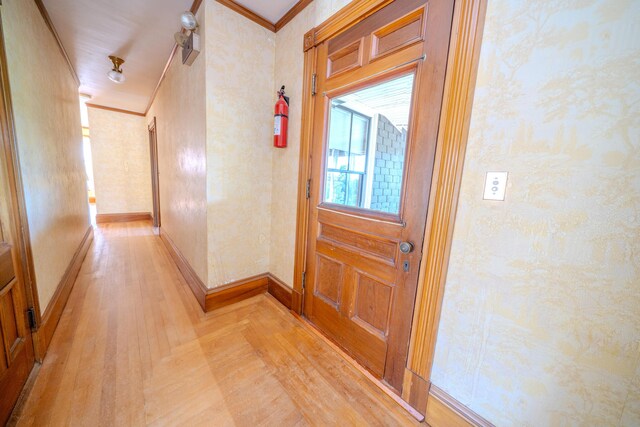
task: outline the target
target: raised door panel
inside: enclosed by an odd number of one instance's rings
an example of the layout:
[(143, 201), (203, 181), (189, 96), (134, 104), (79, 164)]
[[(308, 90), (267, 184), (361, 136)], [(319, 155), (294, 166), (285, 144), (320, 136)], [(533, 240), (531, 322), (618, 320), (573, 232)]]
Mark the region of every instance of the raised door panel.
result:
[(0, 316), (2, 320), (2, 328), (3, 340), (9, 361), (13, 359), (13, 351), (17, 345), (20, 339), (16, 318), (19, 314), (15, 311), (14, 294), (14, 290), (13, 285), (15, 282), (7, 286), (8, 290), (2, 294), (0, 294)]
[(354, 43), (341, 49), (330, 56), (329, 55), (327, 67), (327, 77), (331, 77), (339, 73), (354, 69), (361, 66), (363, 61), (363, 38)]
[(372, 39), (371, 46), (371, 56), (372, 60), (403, 48), (415, 43), (423, 41), (425, 32), (425, 21), (426, 7), (422, 7), (375, 31), (371, 35)]
[(6, 347), (4, 343), (4, 335), (0, 327), (0, 352), (1, 350), (0, 357), (0, 378), (2, 378), (4, 373), (7, 371), (8, 365), (8, 361)]
[(394, 284), (384, 283), (369, 276), (358, 272), (357, 277), (357, 286), (355, 294), (354, 311), (352, 318), (364, 328), (386, 340), (388, 332), (389, 320), (394, 289)]
[(317, 270), (315, 290), (316, 295), (321, 298), (327, 303), (338, 309), (340, 304), (343, 273), (343, 264), (324, 256), (317, 256)]
[(321, 224), (320, 238), (331, 242), (337, 245), (342, 245), (347, 248), (356, 251), (360, 251), (365, 254), (390, 265), (395, 265), (396, 261), (397, 247), (397, 241), (364, 233), (357, 233), (342, 227), (326, 224)]

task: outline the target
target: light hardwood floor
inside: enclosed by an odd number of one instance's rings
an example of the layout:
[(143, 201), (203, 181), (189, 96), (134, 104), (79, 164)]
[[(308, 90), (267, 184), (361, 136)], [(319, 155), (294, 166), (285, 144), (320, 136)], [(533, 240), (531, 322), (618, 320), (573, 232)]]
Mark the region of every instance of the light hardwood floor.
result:
[(161, 242), (147, 222), (102, 225), (96, 229), (95, 240), (87, 256), (37, 379), (19, 415), (18, 425), (90, 425), (127, 426), (148, 425), (275, 426), (322, 425), (413, 425), (418, 423), (406, 412), (270, 296), (261, 295), (204, 315)]

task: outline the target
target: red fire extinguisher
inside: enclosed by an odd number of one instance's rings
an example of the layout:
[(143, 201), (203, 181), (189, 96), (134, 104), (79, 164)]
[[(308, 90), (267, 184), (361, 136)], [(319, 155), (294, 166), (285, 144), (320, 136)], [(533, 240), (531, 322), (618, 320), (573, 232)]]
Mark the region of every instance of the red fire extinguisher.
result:
[(284, 96), (285, 90), (284, 84), (277, 93), (278, 95), (278, 100), (275, 105), (274, 128), (274, 147), (279, 148), (285, 148), (287, 144), (288, 117), (289, 103), (289, 97)]

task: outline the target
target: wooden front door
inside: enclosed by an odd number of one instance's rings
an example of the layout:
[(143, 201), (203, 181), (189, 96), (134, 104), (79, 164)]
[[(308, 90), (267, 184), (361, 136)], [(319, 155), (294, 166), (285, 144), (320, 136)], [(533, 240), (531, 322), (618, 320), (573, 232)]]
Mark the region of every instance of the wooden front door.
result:
[(23, 282), (16, 276), (17, 254), (14, 248), (4, 240), (4, 236), (1, 236), (0, 249), (0, 397), (0, 426), (6, 423), (34, 364), (34, 356), (32, 339), (27, 319), (27, 301)]
[(453, 10), (453, 0), (396, 0), (355, 25), (317, 46), (316, 85), (311, 159), (310, 210), (303, 313), (320, 329), (375, 375), (382, 379), (400, 393), (406, 362), (429, 199)]
[[(0, 150), (0, 426), (6, 423), (34, 365), (35, 360), (33, 342), (28, 317), (28, 302), (18, 245), (19, 221), (17, 217), (15, 194), (9, 182), (12, 172), (8, 158), (11, 154), (8, 149), (7, 132), (2, 132), (0, 137), (6, 150)], [(0, 106), (0, 124), (6, 125), (4, 111)], [(2, 90), (0, 86), (0, 99), (2, 99)], [(6, 130), (6, 126), (0, 126), (0, 129)]]

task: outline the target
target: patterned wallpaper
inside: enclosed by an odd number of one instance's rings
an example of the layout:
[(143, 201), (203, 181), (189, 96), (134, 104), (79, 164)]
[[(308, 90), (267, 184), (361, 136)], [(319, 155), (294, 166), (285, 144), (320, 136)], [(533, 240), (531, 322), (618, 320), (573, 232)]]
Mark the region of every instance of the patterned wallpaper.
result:
[(302, 48), (303, 35), (312, 27), (315, 13), (315, 0), (276, 34), (275, 65), (275, 83), (272, 90), (274, 103), (276, 90), (284, 84), (291, 101), (289, 111), (288, 148), (282, 149), (273, 149), (272, 179), (275, 184), (273, 188), (273, 201), (271, 211), (270, 272), (290, 286), (293, 286), (293, 277), (297, 205), (298, 175), (302, 106), (302, 86), (304, 58)]
[(275, 101), (274, 84), (275, 34), (215, 1), (206, 0), (206, 94), (206, 109), (208, 264), (209, 286), (212, 288), (269, 271), (270, 216), (272, 201), (272, 183), (271, 178), (272, 154), (273, 110)]
[[(282, 30), (275, 34), (212, 0), (206, 0), (199, 12), (201, 44), (205, 48), (190, 68), (174, 60), (146, 120), (158, 115), (158, 139), (160, 155), (162, 225), (209, 288), (270, 271), (289, 285), (293, 285), (293, 265), (302, 92), (303, 62), (302, 42), (304, 33), (347, 4), (348, 0), (315, 0)], [(289, 148), (277, 149), (272, 147), (273, 106), (276, 99), (275, 92), (284, 83), (291, 98), (289, 138)], [(198, 185), (204, 174), (207, 187)], [(191, 123), (187, 128), (176, 123)], [(192, 170), (183, 169), (190, 165)]]
[[(191, 66), (183, 66), (180, 55), (175, 56), (160, 87), (154, 102), (147, 115), (147, 123), (151, 122), (155, 115), (157, 130), (161, 218), (162, 228), (170, 237), (202, 281), (207, 284), (207, 255), (206, 164), (205, 68), (206, 52), (202, 51)], [(200, 7), (197, 17), (200, 26), (206, 28), (204, 7)], [(201, 30), (201, 42), (204, 35)]]
[(47, 306), (89, 226), (88, 199), (84, 164), (78, 88), (60, 51), (54, 38), (42, 18), (34, 1), (5, 0), (2, 5), (2, 19), (18, 146), (40, 306), (42, 313)]
[(297, 202), (297, 193), (302, 106), (302, 90), (304, 57), (302, 46), (304, 34), (315, 26), (323, 22), (340, 9), (348, 4), (349, 0), (315, 0), (276, 34), (275, 63), (275, 80), (272, 92), (272, 102), (275, 103), (275, 93), (284, 83), (288, 96), (292, 97), (289, 113), (289, 124), (288, 145), (287, 149), (273, 149), (272, 179), (273, 183), (273, 201), (271, 205), (270, 256), (270, 271), (287, 284), (293, 287), (293, 279)]
[[(348, 0), (315, 0), (282, 30), (275, 34), (212, 0), (206, 0), (199, 11), (201, 45), (205, 47), (192, 66), (187, 67), (174, 60), (146, 119), (157, 116), (161, 179), (161, 201), (163, 226), (201, 278), (211, 288), (269, 271), (289, 285), (293, 285), (293, 265), (302, 92), (303, 62), (302, 42), (304, 33), (347, 4)], [(275, 92), (284, 83), (291, 98), (289, 138), (289, 147), (283, 150), (272, 148), (273, 106), (276, 99)], [(206, 186), (200, 184), (205, 174)], [(187, 127), (175, 123), (191, 123)]]
[[(603, 426), (640, 426), (640, 162), (640, 2), (628, 0), (565, 0), (557, 1), (491, 0), (489, 4), (464, 173), (432, 379), (435, 384), (498, 426), (584, 425)], [(486, 171), (510, 171), (506, 202), (482, 201), (482, 188)]]
[(88, 107), (88, 112), (96, 198), (96, 208), (98, 214), (139, 212), (152, 212), (152, 199), (149, 142), (146, 117), (137, 116)]

